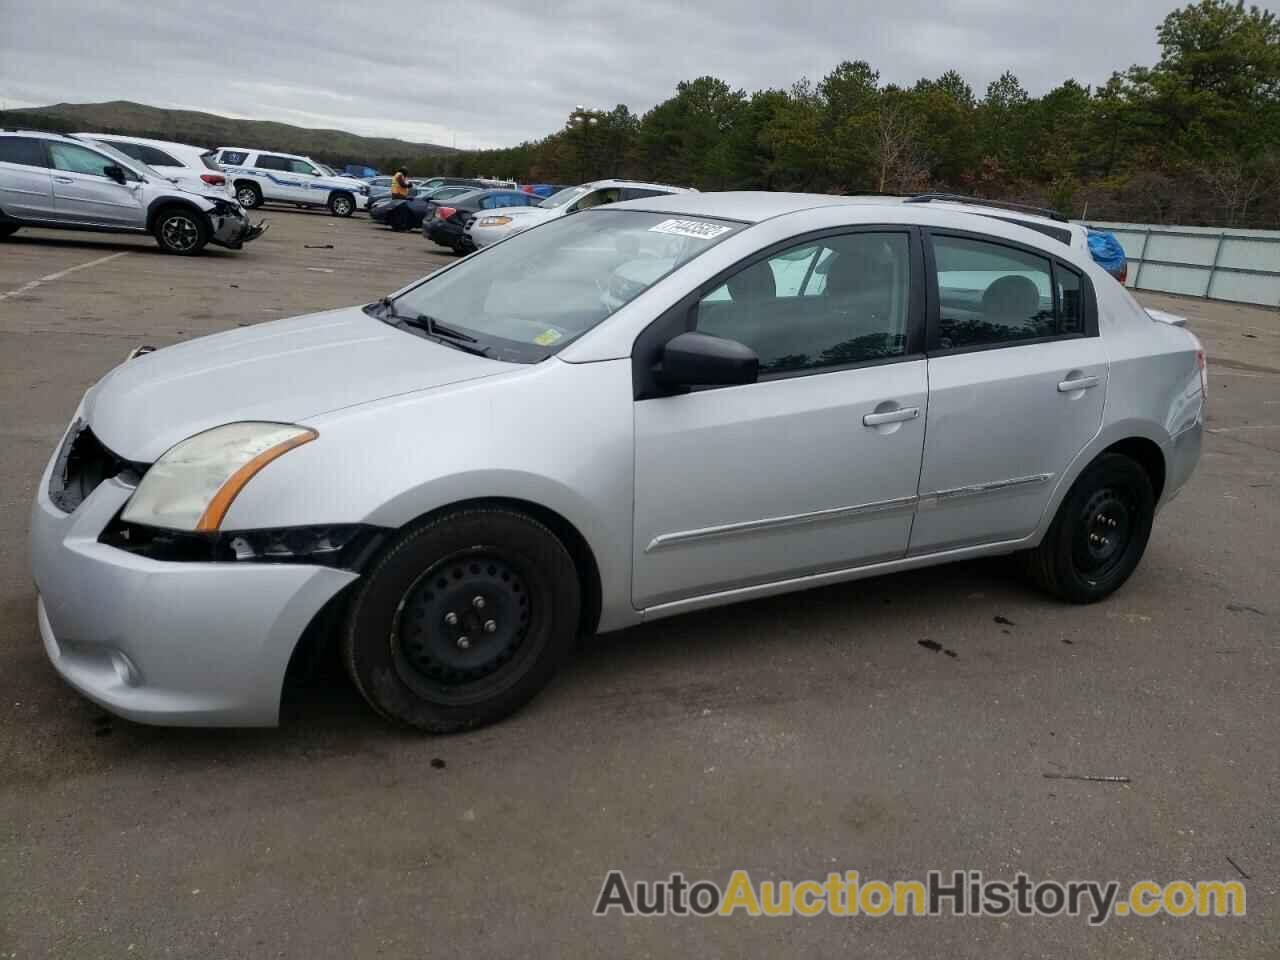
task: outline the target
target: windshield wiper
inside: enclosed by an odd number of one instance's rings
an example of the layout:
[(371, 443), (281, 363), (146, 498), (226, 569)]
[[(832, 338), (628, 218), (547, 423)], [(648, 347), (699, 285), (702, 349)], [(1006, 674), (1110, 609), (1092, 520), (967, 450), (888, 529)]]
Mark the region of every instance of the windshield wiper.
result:
[(410, 317), (396, 312), (393, 301), (388, 297), (384, 297), (377, 302), (384, 310), (384, 316), (401, 324), (421, 330), (434, 339), (469, 353), (482, 356), (488, 356), (489, 347), (473, 347), (468, 345), (478, 343), (478, 339), (442, 323), (438, 320), (426, 314), (419, 314)]

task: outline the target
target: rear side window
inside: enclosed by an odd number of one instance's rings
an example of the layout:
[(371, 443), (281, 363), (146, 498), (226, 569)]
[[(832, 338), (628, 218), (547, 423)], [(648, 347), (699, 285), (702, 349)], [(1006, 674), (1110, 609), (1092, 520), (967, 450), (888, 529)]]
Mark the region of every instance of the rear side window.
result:
[(235, 165), (243, 164), (248, 157), (248, 153), (243, 151), (239, 151), (223, 150), (219, 159), (220, 164)]
[(255, 165), (257, 168), (281, 171), (290, 171), (290, 162), (287, 158), (271, 155), (263, 154), (259, 156)]
[(638, 199), (656, 196), (663, 196), (668, 195), (666, 191), (644, 188), (624, 188), (621, 192), (621, 200), (629, 200)]
[(164, 151), (145, 145), (138, 145), (142, 154), (137, 158), (150, 166), (159, 166), (182, 167), (183, 163)]
[(47, 167), (44, 141), (35, 138), (21, 137), (0, 137), (0, 162), (37, 167)]
[(220, 167), (216, 161), (216, 154), (212, 151), (201, 154), (200, 159), (205, 168), (215, 171), (219, 171)]

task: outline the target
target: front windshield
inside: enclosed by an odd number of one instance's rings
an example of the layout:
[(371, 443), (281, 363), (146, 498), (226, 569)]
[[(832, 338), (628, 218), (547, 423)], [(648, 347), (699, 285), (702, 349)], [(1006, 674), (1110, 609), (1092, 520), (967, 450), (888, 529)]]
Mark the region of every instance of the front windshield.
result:
[(577, 186), (564, 189), (541, 201), (538, 206), (550, 209), (558, 208), (572, 202), (589, 191), (586, 186)]
[(536, 362), (560, 350), (660, 280), (744, 226), (740, 223), (699, 217), (674, 217), (650, 212), (602, 209), (561, 218), (511, 237), (435, 275), (393, 301), (392, 311), (380, 314), (389, 324), (423, 316), (474, 339), (464, 348), (482, 350), (492, 358), (516, 362)]

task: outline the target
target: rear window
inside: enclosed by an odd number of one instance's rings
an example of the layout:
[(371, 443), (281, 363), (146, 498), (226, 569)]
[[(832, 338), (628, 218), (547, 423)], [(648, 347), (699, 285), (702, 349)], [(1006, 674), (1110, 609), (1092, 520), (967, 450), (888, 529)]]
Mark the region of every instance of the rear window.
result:
[(220, 167), (216, 161), (216, 154), (213, 150), (200, 155), (201, 161), (206, 168), (215, 171), (219, 171)]
[(219, 160), (221, 164), (236, 165), (244, 163), (248, 156), (248, 152), (240, 151), (224, 150), (221, 154)]
[(47, 167), (47, 160), (43, 141), (35, 138), (21, 137), (0, 137), (0, 162), (37, 167)]

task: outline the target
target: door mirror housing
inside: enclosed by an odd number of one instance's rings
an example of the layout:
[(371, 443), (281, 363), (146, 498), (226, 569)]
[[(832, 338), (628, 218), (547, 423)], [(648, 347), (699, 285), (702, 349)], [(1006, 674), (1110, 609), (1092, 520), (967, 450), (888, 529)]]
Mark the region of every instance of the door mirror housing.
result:
[(124, 169), (120, 166), (116, 164), (108, 164), (103, 167), (103, 171), (104, 175), (122, 185), (126, 184), (126, 175)]
[(755, 351), (740, 342), (696, 332), (687, 332), (674, 337), (664, 346), (657, 374), (660, 381), (668, 386), (723, 386), (755, 383), (758, 379), (759, 359)]

